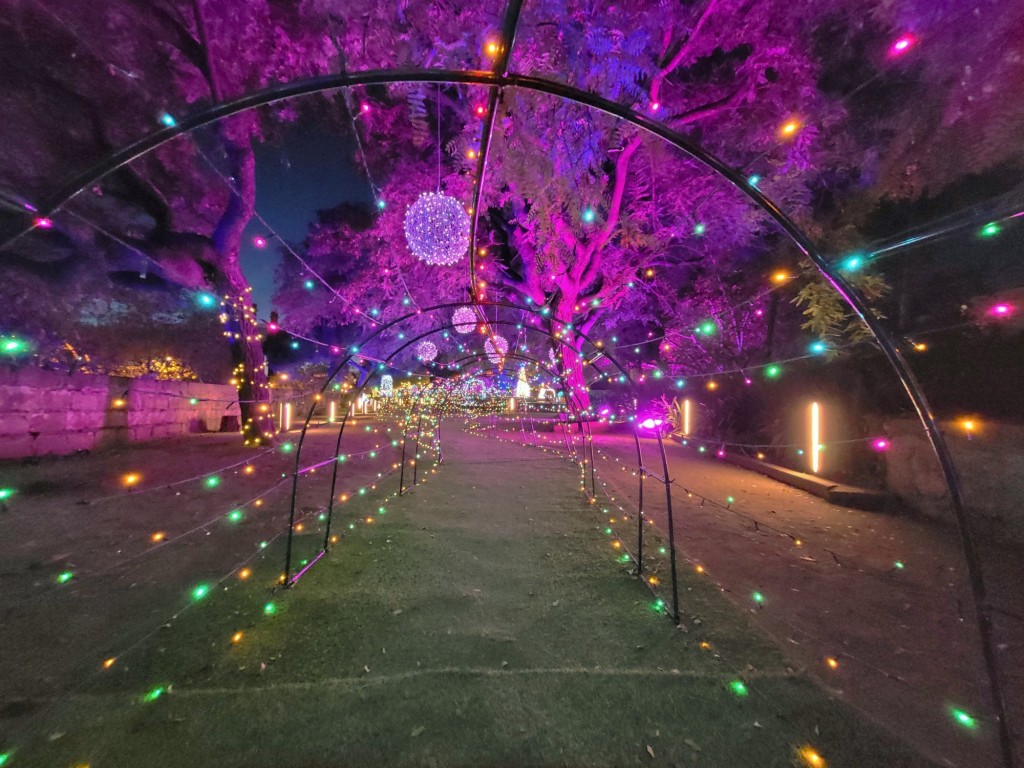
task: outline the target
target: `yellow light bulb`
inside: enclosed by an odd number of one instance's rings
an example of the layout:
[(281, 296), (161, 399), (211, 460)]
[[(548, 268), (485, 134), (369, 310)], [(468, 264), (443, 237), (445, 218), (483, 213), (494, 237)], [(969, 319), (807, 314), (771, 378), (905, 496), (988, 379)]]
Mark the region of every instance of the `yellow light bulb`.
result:
[(786, 121), (780, 128), (780, 134), (785, 137), (792, 137), (799, 131), (802, 126), (801, 122), (797, 118), (792, 118)]

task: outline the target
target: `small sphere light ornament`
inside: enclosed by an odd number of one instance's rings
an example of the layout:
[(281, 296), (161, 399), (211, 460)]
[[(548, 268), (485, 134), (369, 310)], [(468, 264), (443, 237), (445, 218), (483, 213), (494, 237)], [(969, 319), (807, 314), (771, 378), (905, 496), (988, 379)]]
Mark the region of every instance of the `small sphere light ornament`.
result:
[(500, 335), (496, 335), (484, 342), (484, 348), (489, 360), (493, 363), (497, 364), (501, 362), (503, 358), (507, 353), (509, 348), (508, 341)]
[(467, 334), (472, 332), (476, 326), (477, 316), (475, 311), (470, 306), (464, 306), (456, 309), (452, 316), (452, 322), (454, 330), (460, 334)]
[(450, 266), (461, 260), (469, 250), (470, 218), (462, 204), (456, 199), (441, 193), (425, 192), (407, 210), (404, 221), (404, 230), (410, 251), (417, 257), (429, 264), (437, 266)]
[(425, 363), (428, 363), (432, 361), (437, 357), (438, 351), (436, 346), (433, 342), (427, 341), (423, 341), (416, 345), (415, 350), (416, 355), (419, 360)]

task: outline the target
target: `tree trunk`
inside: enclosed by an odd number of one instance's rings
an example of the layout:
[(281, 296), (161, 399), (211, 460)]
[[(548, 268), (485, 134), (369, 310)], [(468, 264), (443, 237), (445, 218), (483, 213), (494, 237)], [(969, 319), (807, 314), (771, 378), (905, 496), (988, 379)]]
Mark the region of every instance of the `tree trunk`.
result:
[(563, 372), (564, 385), (567, 389), (566, 394), (574, 410), (585, 410), (590, 408), (589, 391), (585, 377), (584, 362), (579, 356), (582, 346), (583, 340), (574, 330), (564, 331), (564, 324), (572, 323), (577, 297), (562, 293), (556, 301), (553, 317), (560, 322), (552, 322), (550, 330), (553, 335), (562, 330), (563, 334), (562, 339), (555, 339), (557, 359), (561, 361), (559, 368)]
[(222, 122), (221, 131), (229, 166), (229, 172), (234, 181), (231, 199), (215, 230), (213, 239), (233, 316), (233, 324), (227, 326), (239, 389), (242, 434), (245, 445), (258, 445), (272, 443), (275, 432), (273, 418), (269, 404), (270, 395), (265, 358), (250, 287), (241, 269), (239, 254), (244, 230), (253, 214), (255, 199), (255, 159), (247, 126), (230, 124), (231, 120)]

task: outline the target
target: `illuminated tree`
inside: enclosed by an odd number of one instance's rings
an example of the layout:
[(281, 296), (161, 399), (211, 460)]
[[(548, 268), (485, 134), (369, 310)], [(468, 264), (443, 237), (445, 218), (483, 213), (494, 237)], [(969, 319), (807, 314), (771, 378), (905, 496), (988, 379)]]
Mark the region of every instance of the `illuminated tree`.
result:
[[(6, 92), (0, 117), (21, 128), (12, 135), (0, 172), (23, 206), (43, 196), (85, 160), (96, 159), (160, 126), (174, 125), (176, 115), (194, 104), (229, 99), (275, 82), (329, 71), (337, 58), (324, 17), (307, 9), (258, 0), (220, 4), (202, 0), (165, 0), (141, 5), (106, 2), (52, 9), (43, 4), (16, 4), (4, 17)], [(233, 356), (246, 370), (239, 383), (246, 442), (264, 440), (273, 425), (255, 406), (268, 398), (264, 361), (247, 281), (238, 262), (242, 234), (253, 213), (255, 198), (255, 161), (252, 144), (269, 134), (277, 123), (295, 116), (292, 107), (241, 114), (220, 122), (212, 131), (180, 138), (124, 168), (75, 200), (68, 215), (58, 217), (55, 224), (72, 243), (66, 258), (76, 263), (89, 248), (128, 245), (142, 261), (184, 287), (211, 290), (237, 308), (230, 319)], [(117, 43), (105, 46), (113, 29)]]

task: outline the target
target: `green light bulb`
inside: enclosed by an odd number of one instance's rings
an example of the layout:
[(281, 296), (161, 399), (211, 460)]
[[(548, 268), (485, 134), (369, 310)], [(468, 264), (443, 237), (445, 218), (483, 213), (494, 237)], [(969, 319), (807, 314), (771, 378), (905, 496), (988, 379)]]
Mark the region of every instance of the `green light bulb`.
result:
[(962, 726), (969, 729), (977, 729), (978, 723), (976, 719), (965, 711), (955, 707), (951, 708), (950, 712), (955, 721)]
[(780, 366), (776, 365), (769, 365), (765, 370), (765, 376), (768, 378), (776, 378), (780, 375), (781, 371)]
[(209, 585), (202, 584), (195, 587), (191, 592), (191, 596), (194, 601), (198, 601), (201, 600), (207, 596), (209, 592)]
[(13, 488), (0, 488), (0, 502), (6, 501), (14, 495), (15, 491)]
[(227, 516), (228, 520), (234, 523), (240, 522), (244, 517), (243, 511), (239, 509), (235, 509), (230, 512)]
[(754, 602), (760, 605), (765, 602), (765, 596), (758, 591), (752, 592), (752, 598)]
[(997, 222), (990, 222), (982, 227), (979, 232), (979, 236), (989, 238), (996, 236), (1001, 232), (1001, 228)]
[(905, 568), (905, 564), (902, 561), (898, 560), (893, 563), (895, 569), (902, 570)]
[(265, 615), (274, 615), (277, 610), (276, 606), (273, 602), (269, 602), (264, 605), (263, 611)]
[(729, 683), (729, 686), (732, 692), (739, 697), (745, 697), (749, 694), (749, 690), (745, 684), (740, 680), (735, 680)]
[(64, 584), (70, 581), (74, 576), (73, 571), (64, 571), (57, 575), (56, 579), (59, 584)]
[(162, 696), (165, 691), (164, 687), (156, 687), (147, 692), (143, 697), (143, 702), (150, 703), (155, 701)]
[(220, 482), (220, 478), (215, 475), (211, 475), (204, 480), (205, 484), (207, 488), (215, 488), (219, 486)]

